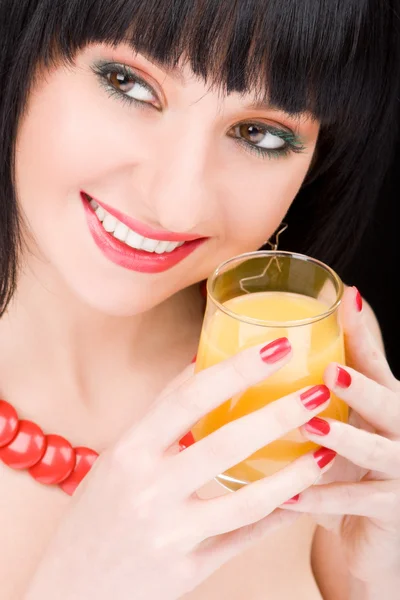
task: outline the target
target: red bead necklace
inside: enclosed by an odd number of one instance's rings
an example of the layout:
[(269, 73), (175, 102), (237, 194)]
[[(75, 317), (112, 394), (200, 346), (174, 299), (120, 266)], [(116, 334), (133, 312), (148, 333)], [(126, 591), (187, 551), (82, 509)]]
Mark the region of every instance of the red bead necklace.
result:
[[(73, 447), (64, 437), (53, 434), (44, 434), (41, 428), (31, 421), (19, 419), (16, 411), (13, 406), (4, 400), (0, 400), (0, 459), (7, 465), (16, 470), (28, 470), (29, 474), (38, 482), (47, 485), (57, 485), (67, 494), (72, 496), (77, 487), (90, 470), (99, 455), (96, 451), (86, 447)], [(200, 292), (204, 299), (207, 295), (206, 280), (200, 284)]]
[(52, 434), (46, 435), (39, 426), (29, 420), (20, 420), (14, 407), (4, 400), (0, 400), (0, 459), (11, 468), (18, 470), (28, 470), (29, 474), (37, 481), (46, 485), (58, 485), (67, 495), (72, 495), (79, 484), (89, 471), (99, 455), (94, 450), (84, 447), (74, 447), (63, 437)]

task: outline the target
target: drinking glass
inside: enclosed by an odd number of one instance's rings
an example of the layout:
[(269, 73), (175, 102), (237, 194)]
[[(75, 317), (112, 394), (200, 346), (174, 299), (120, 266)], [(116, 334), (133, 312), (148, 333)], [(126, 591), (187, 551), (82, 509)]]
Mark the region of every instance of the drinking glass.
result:
[[(323, 372), (330, 362), (345, 363), (344, 339), (337, 313), (345, 287), (339, 277), (331, 268), (317, 260), (303, 255), (280, 251), (265, 251), (245, 254), (234, 258), (221, 265), (207, 281), (207, 305), (196, 363), (196, 372), (203, 370), (254, 344), (273, 342), (277, 338), (288, 337), (293, 349), (293, 356), (288, 364), (263, 382), (232, 398), (200, 420), (192, 430), (193, 438), (198, 441), (226, 424), (304, 387), (323, 383)], [(236, 490), (245, 485), (276, 472), (300, 456), (319, 447), (304, 438), (298, 429), (269, 444), (219, 476), (217, 480), (230, 490)], [(345, 422), (348, 418), (348, 407), (343, 401), (332, 395), (330, 405), (321, 415)]]

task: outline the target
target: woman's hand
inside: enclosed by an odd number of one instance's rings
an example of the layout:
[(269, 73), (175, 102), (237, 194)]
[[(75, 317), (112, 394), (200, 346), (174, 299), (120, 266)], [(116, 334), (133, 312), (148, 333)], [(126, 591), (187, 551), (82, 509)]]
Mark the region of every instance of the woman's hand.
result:
[[(308, 439), (335, 450), (339, 455), (334, 466), (318, 485), (302, 494), (296, 503), (287, 506), (291, 510), (315, 514), (321, 525), (327, 524), (338, 534), (345, 561), (352, 577), (361, 582), (374, 584), (391, 577), (399, 581), (400, 575), (400, 383), (394, 378), (376, 339), (371, 333), (361, 308), (360, 298), (353, 287), (346, 291), (342, 309), (342, 316), (346, 339), (347, 361), (351, 368), (333, 364), (328, 367), (325, 374), (325, 383), (334, 394), (344, 400), (351, 408), (350, 425), (327, 419), (314, 419), (301, 430)], [(325, 515), (339, 516), (325, 521)]]
[(279, 340), (265, 348), (254, 347), (194, 376), (193, 367), (163, 393), (143, 420), (133, 427), (119, 443), (101, 456), (73, 498), (70, 508), (40, 566), (26, 596), (27, 600), (50, 598), (82, 600), (95, 599), (175, 600), (194, 588), (224, 563), (275, 528), (293, 521), (297, 516), (278, 509), (286, 500), (310, 487), (331, 464), (335, 454), (326, 450), (304, 456), (274, 476), (249, 485), (236, 493), (212, 500), (200, 500), (195, 493), (201, 486), (267, 444), (305, 423), (327, 407), (330, 391), (324, 386), (312, 387), (313, 407), (311, 411), (309, 389), (281, 399), (256, 412), (231, 423), (180, 453), (178, 441), (200, 418), (225, 401), (267, 378), (290, 360), (290, 346), (287, 340)]

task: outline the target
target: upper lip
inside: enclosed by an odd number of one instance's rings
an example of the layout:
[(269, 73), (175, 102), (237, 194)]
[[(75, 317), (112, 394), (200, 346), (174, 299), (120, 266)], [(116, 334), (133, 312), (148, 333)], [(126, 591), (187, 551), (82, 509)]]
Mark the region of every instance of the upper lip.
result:
[(101, 202), (96, 198), (83, 191), (84, 195), (93, 200), (106, 211), (128, 227), (130, 229), (147, 238), (159, 241), (182, 242), (192, 241), (200, 239), (204, 239), (205, 236), (201, 236), (197, 234), (179, 233), (170, 232), (163, 230), (157, 230), (150, 227), (150, 226), (139, 221), (102, 202)]

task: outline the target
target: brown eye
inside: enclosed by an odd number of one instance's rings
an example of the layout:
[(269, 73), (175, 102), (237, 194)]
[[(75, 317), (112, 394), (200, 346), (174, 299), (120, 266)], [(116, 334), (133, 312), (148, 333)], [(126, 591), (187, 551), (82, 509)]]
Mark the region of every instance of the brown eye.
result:
[(136, 79), (131, 75), (124, 73), (114, 71), (109, 73), (107, 77), (110, 84), (117, 90), (127, 96), (135, 100), (146, 103), (154, 103), (158, 101), (151, 89), (141, 81)]
[(135, 85), (135, 82), (131, 80), (128, 76), (121, 73), (114, 72), (109, 75), (109, 81), (113, 86), (121, 91), (126, 93), (132, 90)]
[(263, 130), (259, 127), (255, 125), (247, 124), (243, 124), (239, 126), (239, 130), (241, 137), (250, 142), (256, 144), (262, 142), (265, 136), (265, 130)]
[(237, 125), (234, 129), (235, 134), (234, 137), (244, 140), (248, 143), (261, 148), (273, 150), (277, 150), (285, 148), (286, 144), (285, 140), (269, 131), (267, 127), (252, 123), (244, 123)]

